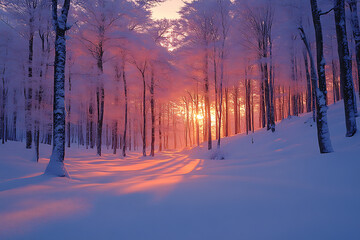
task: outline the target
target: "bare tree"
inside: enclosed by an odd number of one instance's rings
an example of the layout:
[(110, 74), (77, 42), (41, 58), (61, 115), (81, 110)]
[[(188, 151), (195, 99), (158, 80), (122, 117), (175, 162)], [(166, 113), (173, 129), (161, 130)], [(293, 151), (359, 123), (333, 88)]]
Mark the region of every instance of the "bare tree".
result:
[(327, 108), (325, 98), (325, 96), (322, 91), (319, 90), (317, 82), (317, 75), (315, 69), (315, 65), (310, 46), (305, 33), (302, 27), (299, 28), (301, 37), (305, 45), (310, 60), (311, 76), (312, 86), (316, 94), (316, 110), (317, 114), (316, 118), (317, 124), (317, 132), (319, 148), (321, 153), (328, 153), (333, 152), (328, 125), (327, 118)]
[(337, 39), (338, 47), (338, 51), (340, 66), (340, 77), (342, 93), (343, 93), (345, 111), (346, 129), (346, 136), (349, 137), (353, 136), (357, 132), (356, 122), (354, 90), (353, 84), (352, 73), (352, 66), (348, 44), (346, 28), (345, 9), (345, 0), (336, 0), (334, 9), (335, 15), (335, 20)]
[[(274, 12), (269, 2), (266, 6), (260, 8), (255, 11), (249, 10), (249, 23), (254, 35), (257, 42), (257, 48), (259, 59), (259, 68), (260, 66), (262, 80), (261, 85), (261, 93), (264, 92), (264, 95), (261, 95), (261, 100), (262, 112), (266, 112), (266, 117), (267, 129), (273, 132), (275, 131), (274, 109), (273, 102), (273, 87), (272, 70), (272, 66), (269, 66), (269, 61), (272, 57), (271, 45), (272, 43), (271, 38), (271, 34), (273, 22)], [(264, 122), (264, 120), (260, 122)]]
[[(222, 110), (223, 92), (224, 73), (225, 57), (225, 47), (230, 25), (230, 6), (231, 2), (229, 1), (221, 0), (217, 0), (217, 5), (219, 9), (220, 33), (221, 31), (220, 38), (221, 45), (220, 50), (220, 92), (219, 117), (218, 140), (217, 145), (219, 149), (221, 142), (221, 135), (220, 137), (221, 129)], [(228, 90), (227, 88), (225, 89), (226, 93), (226, 119), (225, 132), (225, 136), (228, 136)]]
[(65, 148), (65, 95), (64, 97), (65, 89), (65, 72), (66, 50), (66, 31), (70, 29), (67, 23), (67, 20), (70, 7), (70, 0), (64, 0), (63, 6), (61, 10), (61, 14), (58, 16), (58, 0), (52, 0), (52, 17), (54, 25), (54, 29), (56, 34), (55, 49), (54, 74), (54, 91), (53, 114), (53, 148), (49, 163), (45, 171), (46, 174), (62, 177), (69, 176), (64, 166)]
[(143, 87), (142, 96), (142, 107), (143, 123), (142, 130), (143, 152), (143, 156), (146, 156), (146, 73), (148, 66), (148, 60), (146, 59), (142, 61), (136, 61), (134, 58), (133, 63), (136, 68), (137, 68), (141, 75), (142, 83)]
[(325, 97), (326, 101), (327, 101), (326, 77), (325, 72), (325, 63), (323, 45), (323, 35), (321, 21), (320, 17), (325, 14), (327, 13), (322, 13), (318, 7), (317, 0), (310, 0), (312, 13), (313, 22), (315, 30), (316, 43), (317, 63), (318, 78), (319, 82), (319, 87), (320, 91), (322, 91)]
[(85, 1), (81, 4), (85, 7), (85, 20), (90, 23), (89, 31), (81, 34), (80, 40), (84, 44), (95, 60), (98, 71), (96, 93), (97, 119), (97, 134), (96, 138), (97, 154), (101, 157), (102, 140), (103, 124), (104, 118), (105, 94), (104, 81), (103, 83), (104, 65), (105, 61), (104, 56), (107, 49), (107, 44), (110, 39), (107, 35), (117, 20), (124, 14), (119, 9), (119, 12), (114, 12), (115, 9), (111, 9), (116, 6), (112, 2), (105, 0), (98, 0), (94, 3)]
[[(358, 80), (359, 90), (360, 88), (360, 31), (358, 14), (357, 5), (357, 1), (355, 0), (347, 0), (347, 1), (349, 5), (351, 14), (350, 15), (352, 28), (353, 32), (353, 36), (355, 41), (356, 61), (357, 69)], [(360, 89), (359, 91), (359, 97), (360, 95)], [(354, 102), (356, 100), (355, 98)]]

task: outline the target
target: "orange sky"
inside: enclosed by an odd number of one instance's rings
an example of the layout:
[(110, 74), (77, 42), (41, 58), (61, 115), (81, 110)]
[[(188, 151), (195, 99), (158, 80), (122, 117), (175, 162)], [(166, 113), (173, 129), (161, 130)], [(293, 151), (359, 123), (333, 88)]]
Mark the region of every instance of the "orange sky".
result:
[(183, 5), (183, 0), (168, 0), (166, 1), (158, 6), (157, 6), (152, 9), (153, 13), (153, 18), (156, 19), (163, 19), (161, 18), (174, 19), (179, 18), (179, 14), (177, 13)]

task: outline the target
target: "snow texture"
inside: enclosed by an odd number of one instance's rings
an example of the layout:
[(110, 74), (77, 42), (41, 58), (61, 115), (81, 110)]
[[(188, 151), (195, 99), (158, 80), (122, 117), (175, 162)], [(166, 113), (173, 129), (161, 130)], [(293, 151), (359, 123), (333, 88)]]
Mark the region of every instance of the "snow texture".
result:
[(226, 239), (290, 239), (294, 240), (313, 239), (360, 239), (360, 134), (348, 139), (344, 135), (344, 110), (341, 102), (329, 107), (328, 116), (332, 140), (335, 152), (330, 154), (318, 154), (316, 128), (311, 120), (311, 113), (285, 120), (279, 123), (275, 134), (264, 129), (247, 136), (243, 134), (223, 139), (221, 151), (226, 157), (221, 161), (210, 160), (210, 154), (205, 143), (200, 147), (182, 152), (165, 152), (153, 158), (141, 157), (141, 153), (129, 153), (127, 158), (120, 159), (104, 149), (104, 156), (98, 157), (93, 152), (80, 148), (71, 148), (67, 153), (65, 164), (72, 178), (53, 178), (42, 174), (46, 166), (51, 148), (44, 145), (38, 165), (27, 159), (32, 150), (26, 150), (23, 143), (10, 142), (0, 147), (0, 239), (155, 239), (159, 240)]

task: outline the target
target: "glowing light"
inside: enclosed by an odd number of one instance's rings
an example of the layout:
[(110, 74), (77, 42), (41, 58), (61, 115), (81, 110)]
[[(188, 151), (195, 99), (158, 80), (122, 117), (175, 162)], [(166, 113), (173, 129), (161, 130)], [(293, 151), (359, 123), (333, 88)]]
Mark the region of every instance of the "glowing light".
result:
[(170, 19), (177, 19), (181, 16), (177, 13), (184, 4), (182, 0), (169, 0), (156, 6), (152, 9), (152, 15), (154, 19), (161, 19), (165, 18)]
[(200, 114), (199, 114), (195, 117), (199, 120), (205, 119), (204, 118), (204, 116)]

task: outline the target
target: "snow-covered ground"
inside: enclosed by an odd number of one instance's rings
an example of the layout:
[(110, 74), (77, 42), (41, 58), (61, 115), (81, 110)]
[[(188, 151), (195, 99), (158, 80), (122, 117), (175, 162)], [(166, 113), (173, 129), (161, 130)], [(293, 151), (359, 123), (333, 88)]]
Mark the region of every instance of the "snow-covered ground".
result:
[(181, 152), (165, 152), (155, 158), (144, 158), (132, 153), (127, 159), (121, 159), (109, 153), (100, 158), (95, 156), (95, 152), (75, 148), (67, 151), (66, 166), (72, 179), (54, 178), (42, 175), (50, 154), (50, 148), (43, 145), (40, 163), (31, 162), (33, 152), (25, 149), (23, 143), (10, 143), (0, 146), (0, 239), (77, 239), (172, 240), (273, 239), (360, 240), (360, 133), (351, 138), (345, 138), (343, 103), (338, 103), (330, 107), (328, 119), (335, 153), (323, 155), (318, 153), (315, 125), (311, 126), (310, 115), (285, 120), (277, 125), (277, 131), (273, 133), (262, 130), (248, 136), (240, 135), (224, 139), (222, 151), (226, 159), (221, 161), (209, 160), (210, 155), (202, 148)]

